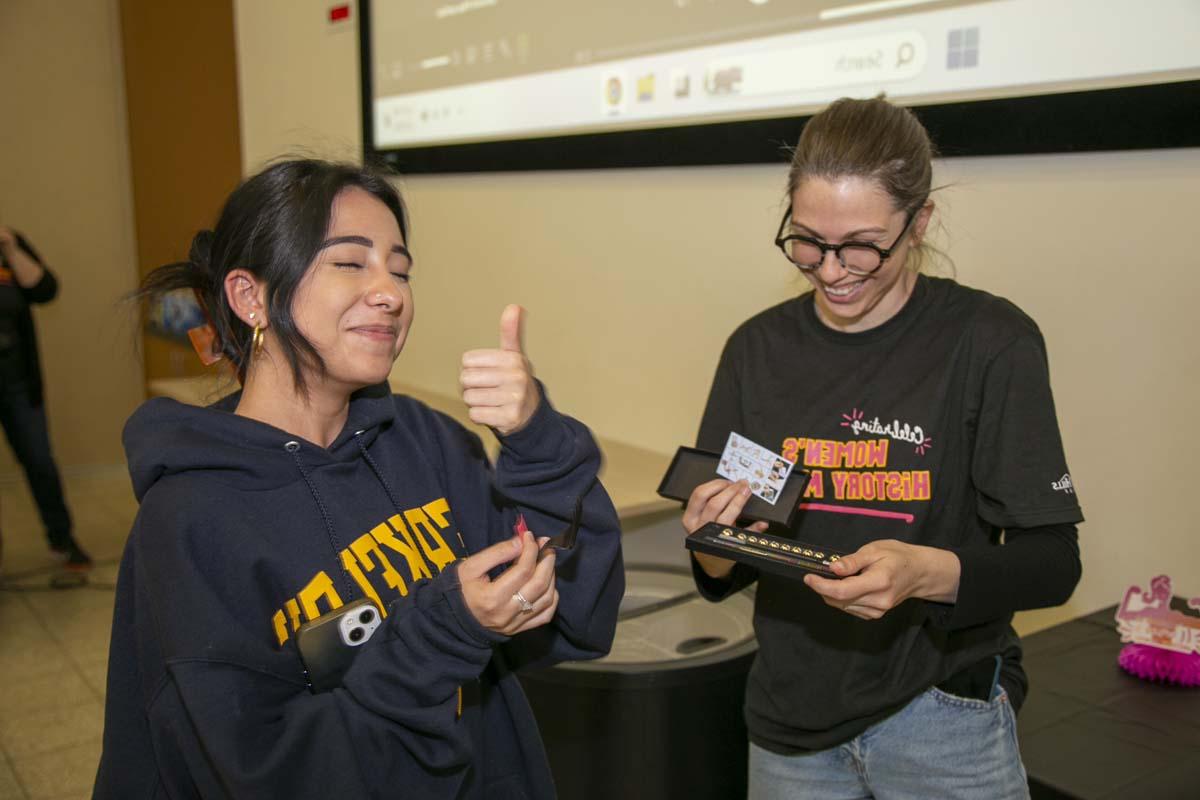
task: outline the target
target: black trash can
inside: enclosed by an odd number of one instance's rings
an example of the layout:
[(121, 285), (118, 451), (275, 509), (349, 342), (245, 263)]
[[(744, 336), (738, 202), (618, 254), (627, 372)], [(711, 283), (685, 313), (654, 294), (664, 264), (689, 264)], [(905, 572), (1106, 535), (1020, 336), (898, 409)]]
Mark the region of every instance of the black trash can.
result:
[(747, 673), (757, 648), (752, 629), (752, 598), (746, 591), (715, 605), (698, 596), (689, 571), (669, 566), (629, 566), (626, 570), (626, 589), (611, 655), (600, 660), (565, 664), (520, 676), (540, 727), (561, 800), (735, 800), (746, 797), (747, 738), (742, 710)]

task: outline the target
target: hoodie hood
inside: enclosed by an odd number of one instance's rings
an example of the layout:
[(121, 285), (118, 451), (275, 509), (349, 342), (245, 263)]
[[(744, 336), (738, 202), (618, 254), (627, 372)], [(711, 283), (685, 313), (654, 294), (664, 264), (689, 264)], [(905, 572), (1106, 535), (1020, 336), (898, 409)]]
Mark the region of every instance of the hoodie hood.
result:
[(128, 420), (122, 436), (135, 496), (139, 502), (154, 484), (166, 476), (202, 469), (211, 477), (248, 490), (271, 489), (303, 479), (292, 454), (284, 446), (290, 442), (300, 442), (306, 463), (347, 462), (361, 457), (356, 435), (368, 447), (382, 431), (394, 423), (396, 410), (388, 385), (381, 384), (358, 391), (352, 397), (348, 417), (342, 431), (327, 449), (271, 425), (234, 414), (241, 397), (240, 390), (206, 407), (192, 406), (166, 398), (154, 398), (142, 405)]

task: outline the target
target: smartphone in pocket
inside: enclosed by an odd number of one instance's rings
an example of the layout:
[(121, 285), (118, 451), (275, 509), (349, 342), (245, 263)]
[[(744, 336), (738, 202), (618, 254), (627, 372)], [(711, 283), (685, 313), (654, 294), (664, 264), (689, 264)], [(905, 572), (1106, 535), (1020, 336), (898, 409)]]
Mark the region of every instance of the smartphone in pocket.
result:
[(315, 693), (329, 690), (341, 685), (342, 678), (352, 663), (360, 647), (366, 643), (380, 626), (383, 614), (371, 599), (363, 598), (347, 604), (302, 625), (297, 632), (297, 647), (304, 666), (310, 690)]

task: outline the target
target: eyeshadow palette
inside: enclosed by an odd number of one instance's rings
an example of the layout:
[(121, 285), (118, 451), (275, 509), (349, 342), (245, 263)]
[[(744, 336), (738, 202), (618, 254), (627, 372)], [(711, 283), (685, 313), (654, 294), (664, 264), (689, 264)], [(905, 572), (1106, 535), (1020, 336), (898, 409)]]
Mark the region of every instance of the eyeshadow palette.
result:
[(837, 577), (830, 566), (846, 554), (820, 546), (713, 522), (705, 525), (687, 537), (685, 544), (688, 549), (750, 565), (764, 571), (798, 579), (806, 572), (815, 572), (827, 577)]

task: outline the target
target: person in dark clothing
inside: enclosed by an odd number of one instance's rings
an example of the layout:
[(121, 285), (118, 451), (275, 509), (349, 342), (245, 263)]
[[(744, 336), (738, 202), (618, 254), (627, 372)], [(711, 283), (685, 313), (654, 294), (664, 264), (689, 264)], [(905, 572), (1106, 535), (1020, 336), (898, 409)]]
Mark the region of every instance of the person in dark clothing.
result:
[(31, 305), (52, 301), (58, 292), (57, 280), (28, 242), (9, 227), (0, 224), (0, 421), (10, 445), (24, 472), (39, 511), (51, 550), (72, 570), (87, 570), (92, 562), (73, 537), (71, 517), (65, 501), (61, 480), (52, 454), (44, 402), (44, 392)]
[[(1011, 626), (1014, 611), (1062, 604), (1071, 595), (1081, 572), (1076, 525), (1083, 519), (1066, 464), (1052, 397), (1044, 342), (1036, 324), (1009, 301), (920, 273), (922, 241), (931, 216), (932, 144), (912, 113), (878, 99), (837, 101), (807, 123), (794, 154), (787, 190), (790, 201), (775, 242), (813, 290), (760, 313), (733, 332), (720, 359), (698, 436), (698, 447), (719, 451), (732, 430), (779, 452), (809, 472), (795, 524), (772, 532), (850, 554), (832, 565), (837, 577), (781, 578), (732, 561), (694, 553), (693, 574), (702, 594), (715, 601), (756, 582), (755, 625), (759, 649), (747, 683), (745, 714), (750, 737), (750, 798), (1023, 798), (1029, 794), (1016, 740), (1015, 713), (1027, 691), (1019, 641)], [(687, 504), (682, 523), (689, 532), (710, 521), (735, 524), (750, 493), (745, 483), (716, 480), (698, 487)]]
[[(133, 414), (123, 434), (139, 511), (120, 566), (111, 643), (102, 756), (95, 786), (95, 798), (499, 798), (549, 800), (556, 794), (536, 724), (515, 675), (522, 668), (603, 656), (611, 645), (624, 584), (617, 513), (597, 477), (601, 454), (586, 427), (553, 408), (521, 349), (521, 308), (509, 305), (501, 315), (499, 348), (466, 352), (459, 377), (470, 418), (495, 430), (502, 445), (494, 471), (476, 434), (411, 398), (390, 393), (386, 380), (414, 319), (407, 221), (399, 194), (383, 175), (355, 166), (300, 160), (277, 163), (243, 183), (229, 198), (214, 231), (197, 235), (188, 262), (162, 267), (143, 282), (144, 299), (182, 288), (195, 289), (211, 320), (220, 350), (242, 381), (242, 390), (205, 409), (154, 398)], [(362, 597), (375, 602), (384, 619), (332, 689), (311, 691), (297, 644), (300, 626)], [(582, 497), (581, 524), (572, 550), (539, 547), (571, 520)]]

